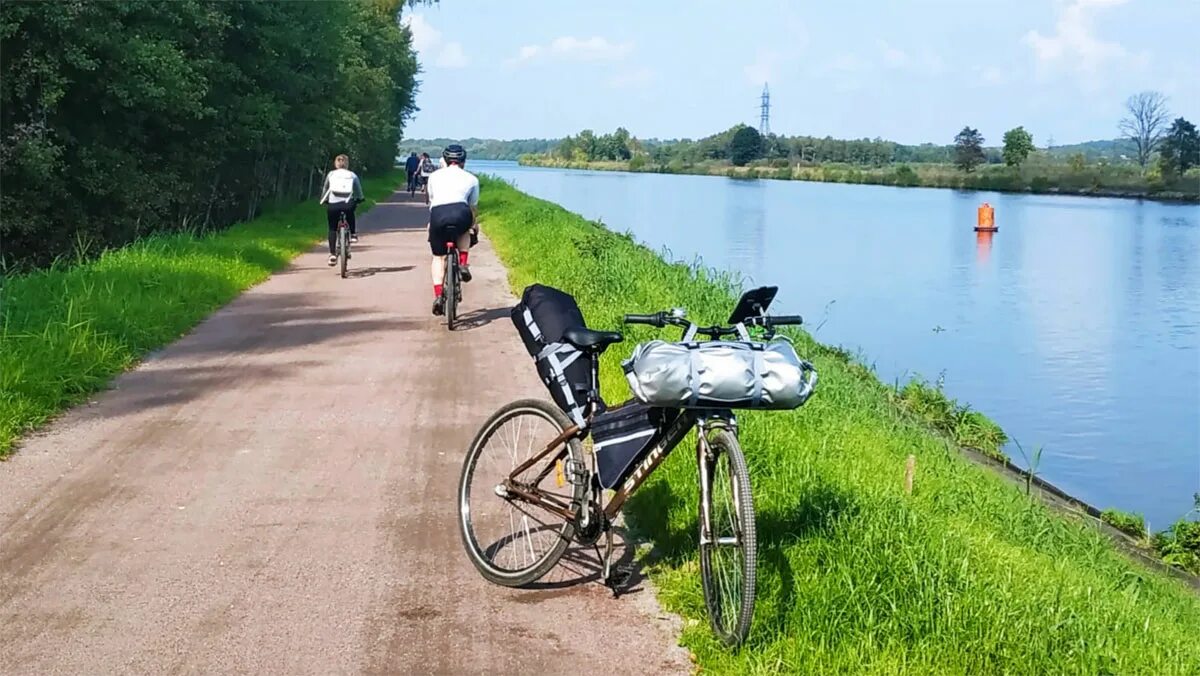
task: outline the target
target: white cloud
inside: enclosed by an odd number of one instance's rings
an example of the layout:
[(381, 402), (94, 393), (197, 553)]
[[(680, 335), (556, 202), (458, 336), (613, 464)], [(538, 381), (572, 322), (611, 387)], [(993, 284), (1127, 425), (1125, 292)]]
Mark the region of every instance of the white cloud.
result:
[(460, 42), (442, 42), (442, 33), (432, 26), (420, 13), (405, 16), (404, 23), (410, 28), (413, 38), (413, 47), (422, 56), (422, 62), (428, 62), (439, 68), (461, 68), (467, 66), (469, 62)]
[(441, 35), (441, 33), (430, 25), (421, 14), (412, 14), (407, 17), (404, 22), (409, 28), (413, 37), (413, 46), (416, 51), (423, 52), (439, 43)]
[(583, 39), (571, 36), (564, 36), (553, 39), (548, 45), (526, 45), (521, 47), (517, 55), (506, 62), (510, 65), (521, 64), (545, 55), (580, 61), (621, 60), (633, 50), (632, 42), (617, 43), (611, 42), (605, 38), (598, 36)]
[(655, 81), (656, 75), (654, 71), (647, 67), (643, 67), (630, 71), (619, 73), (609, 78), (608, 83), (610, 87), (617, 88), (633, 88), (645, 86)]
[[(1102, 68), (1112, 63), (1127, 61), (1130, 57), (1128, 50), (1117, 42), (1103, 40), (1094, 34), (1092, 22), (1092, 10), (1124, 4), (1127, 0), (1069, 0), (1060, 6), (1053, 34), (1044, 35), (1038, 30), (1030, 30), (1024, 37), (1024, 41), (1031, 49), (1043, 73), (1055, 69), (1074, 71), (1090, 76), (1098, 74)], [(1134, 62), (1146, 59), (1143, 55), (1134, 58)]]

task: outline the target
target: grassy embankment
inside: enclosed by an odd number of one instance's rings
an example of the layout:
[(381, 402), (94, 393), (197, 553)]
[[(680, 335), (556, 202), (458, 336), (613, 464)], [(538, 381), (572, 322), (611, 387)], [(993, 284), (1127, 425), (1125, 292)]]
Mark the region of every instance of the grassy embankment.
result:
[[(1200, 673), (1200, 600), (1180, 583), (1130, 562), (1091, 526), (1053, 513), (1010, 483), (964, 459), (946, 436), (934, 432), (897, 393), (844, 353), (796, 333), (798, 352), (813, 359), (822, 374), (818, 393), (798, 412), (743, 413), (741, 438), (751, 470), (759, 532), (759, 601), (749, 644), (736, 655), (720, 648), (709, 633), (699, 581), (695, 539), (697, 502), (694, 461), (687, 450), (674, 454), (627, 507), (633, 526), (655, 542), (659, 555), (650, 570), (666, 606), (687, 618), (683, 639), (705, 669), (735, 673)], [(730, 280), (691, 265), (666, 263), (644, 246), (491, 179), (484, 184), (482, 221), (508, 269), (514, 291), (535, 281), (560, 287), (576, 295), (591, 326), (617, 328), (620, 315), (682, 305), (699, 321), (722, 321), (732, 306), (737, 289)], [(627, 342), (610, 349), (603, 362), (602, 385), (612, 401), (628, 394), (618, 366), (637, 342), (660, 333), (644, 327), (630, 327)], [(903, 491), (904, 463), (910, 453), (917, 457), (916, 487), (910, 496)], [(963, 416), (961, 436), (980, 437), (981, 421)], [(958, 422), (946, 420), (952, 438), (960, 435)]]
[[(152, 236), (86, 261), (60, 263), (39, 271), (0, 280), (0, 459), (10, 452), (17, 437), (106, 385), (113, 376), (131, 367), (145, 354), (182, 336), (208, 315), (289, 262), (296, 255), (308, 249), (327, 232), (322, 207), (310, 202), (283, 207), (228, 229), (202, 235), (184, 233)], [(401, 171), (364, 180), (365, 208), (388, 195), (404, 180)]]
[(727, 162), (708, 161), (689, 165), (678, 161), (660, 166), (649, 162), (611, 161), (577, 162), (539, 155), (522, 155), (520, 161), (522, 165), (579, 169), (727, 176), (735, 178), (792, 180), (913, 187), (924, 187), (1052, 194), (1160, 199), (1192, 202), (1200, 201), (1200, 170), (1192, 169), (1186, 175), (1170, 180), (1144, 176), (1133, 166), (1089, 166), (1077, 171), (1064, 164), (1044, 164), (1032, 163), (1015, 170), (1002, 165), (985, 165), (970, 173), (964, 173), (949, 164), (903, 164), (880, 167), (834, 164), (810, 166), (775, 166), (762, 160), (743, 167), (733, 167)]

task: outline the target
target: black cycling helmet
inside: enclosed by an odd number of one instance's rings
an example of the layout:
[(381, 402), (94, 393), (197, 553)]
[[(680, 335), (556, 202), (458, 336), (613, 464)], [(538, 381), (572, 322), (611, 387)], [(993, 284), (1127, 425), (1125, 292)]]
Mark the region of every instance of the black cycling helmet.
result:
[(448, 145), (443, 152), (443, 158), (448, 163), (452, 161), (460, 163), (465, 162), (467, 155), (466, 150), (460, 145), (456, 144)]

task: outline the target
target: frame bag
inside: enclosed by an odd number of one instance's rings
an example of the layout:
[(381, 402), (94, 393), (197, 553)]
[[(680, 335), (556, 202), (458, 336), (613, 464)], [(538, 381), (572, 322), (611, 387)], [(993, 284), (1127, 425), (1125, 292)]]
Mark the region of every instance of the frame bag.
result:
[(631, 401), (595, 416), (592, 421), (591, 433), (598, 477), (602, 488), (613, 489), (626, 479), (632, 470), (661, 439), (665, 420), (663, 409), (657, 409), (635, 401)]
[(591, 386), (591, 369), (588, 357), (574, 346), (562, 341), (562, 333), (569, 328), (586, 327), (582, 314), (574, 298), (561, 290), (534, 283), (524, 290), (520, 302), (514, 306), (510, 314), (513, 322), (529, 354), (534, 358), (539, 375), (549, 391), (555, 403), (579, 426), (586, 426), (584, 409)]

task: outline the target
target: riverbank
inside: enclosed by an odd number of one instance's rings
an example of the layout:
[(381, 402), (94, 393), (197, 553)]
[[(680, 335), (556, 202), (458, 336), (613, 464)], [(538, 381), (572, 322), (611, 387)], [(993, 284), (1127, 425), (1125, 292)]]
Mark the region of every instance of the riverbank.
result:
[[(79, 264), (66, 263), (0, 281), (0, 459), (10, 453), (17, 438), (107, 385), (112, 377), (132, 367), (145, 354), (181, 337), (212, 312), (284, 266), (296, 255), (311, 248), (326, 232), (323, 208), (311, 201), (273, 210), (251, 221), (203, 236), (180, 234), (151, 236)], [(363, 181), (366, 200), (359, 213), (386, 196), (404, 180), (402, 171), (394, 171)]]
[[(651, 574), (660, 585), (662, 602), (688, 619), (684, 639), (706, 669), (734, 672), (937, 672), (1182, 673), (1200, 667), (1200, 600), (1178, 582), (1128, 561), (1088, 521), (1057, 515), (1002, 478), (965, 460), (945, 436), (932, 432), (911, 406), (897, 406), (901, 394), (879, 382), (868, 368), (798, 332), (797, 351), (815, 360), (822, 377), (819, 392), (803, 410), (783, 413), (749, 413), (741, 416), (743, 445), (750, 465), (759, 525), (759, 602), (749, 645), (735, 656), (718, 647), (708, 630), (698, 576), (695, 543), (695, 465), (687, 452), (675, 453), (627, 508), (633, 525), (656, 545)], [(493, 180), (483, 189), (483, 226), (510, 270), (510, 281), (516, 291), (535, 280), (575, 293), (591, 326), (616, 329), (621, 314), (681, 305), (702, 322), (725, 318), (736, 294), (731, 280), (706, 270), (665, 262), (648, 249), (547, 202), (529, 197)], [(638, 341), (660, 334), (634, 327), (627, 342), (610, 349), (603, 362), (602, 382), (611, 399), (628, 392), (618, 365)], [(918, 459), (913, 495), (903, 493), (904, 464), (910, 453)]]
[(763, 161), (736, 168), (725, 162), (712, 161), (688, 165), (677, 161), (659, 166), (640, 157), (630, 161), (601, 161), (583, 162), (563, 160), (543, 155), (522, 155), (518, 161), (523, 166), (547, 167), (586, 170), (724, 176), (733, 178), (791, 180), (912, 187), (1141, 199), (1184, 202), (1200, 202), (1200, 172), (1193, 169), (1184, 177), (1168, 182), (1146, 180), (1130, 171), (1087, 169), (1074, 173), (1059, 167), (1031, 167), (1015, 170), (999, 165), (989, 165), (967, 174), (949, 165), (935, 164), (894, 165), (879, 167), (838, 164), (807, 166), (773, 166)]

